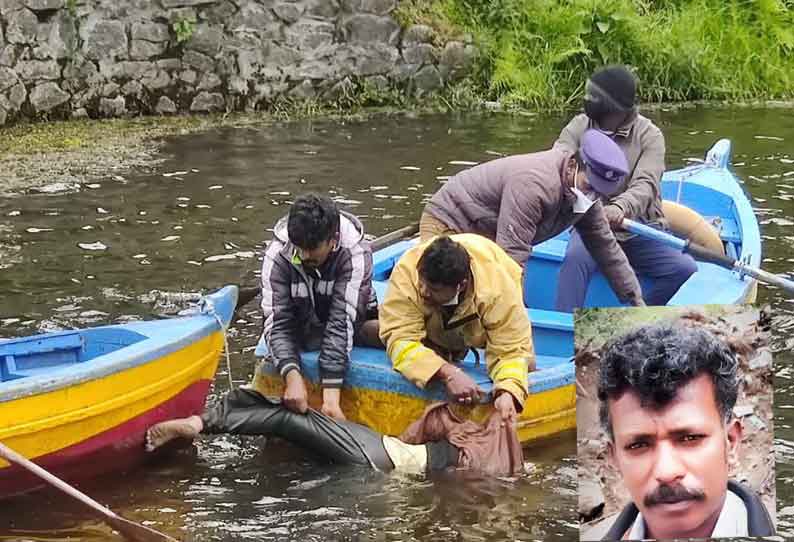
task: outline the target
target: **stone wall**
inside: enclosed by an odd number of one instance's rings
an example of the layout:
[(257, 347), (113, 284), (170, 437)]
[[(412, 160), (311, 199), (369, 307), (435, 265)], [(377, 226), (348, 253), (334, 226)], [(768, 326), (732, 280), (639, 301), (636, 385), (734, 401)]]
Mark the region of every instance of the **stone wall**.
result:
[(469, 70), (476, 51), (472, 44), (454, 41), (443, 45), (433, 44), (431, 28), (417, 25), (402, 29), (393, 16), (396, 0), (0, 0), (0, 126), (24, 118), (114, 117), (129, 114), (162, 114), (266, 109), (281, 97), (335, 101), (365, 84), (380, 90), (395, 88), (414, 94), (433, 92), (463, 76)]

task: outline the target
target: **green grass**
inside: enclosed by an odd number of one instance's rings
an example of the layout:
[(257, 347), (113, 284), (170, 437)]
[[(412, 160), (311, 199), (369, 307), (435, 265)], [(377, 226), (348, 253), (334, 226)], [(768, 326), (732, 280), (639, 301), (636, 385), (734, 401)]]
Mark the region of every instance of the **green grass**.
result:
[(399, 5), (397, 13), (402, 23), (416, 22), (430, 25), (442, 36), (473, 35), (483, 54), (474, 80), (486, 97), (519, 106), (536, 108), (563, 107), (579, 101), (587, 76), (598, 67), (612, 62), (630, 65), (639, 77), (641, 98), (645, 101), (784, 99), (794, 97), (794, 2), (790, 0), (410, 0)]

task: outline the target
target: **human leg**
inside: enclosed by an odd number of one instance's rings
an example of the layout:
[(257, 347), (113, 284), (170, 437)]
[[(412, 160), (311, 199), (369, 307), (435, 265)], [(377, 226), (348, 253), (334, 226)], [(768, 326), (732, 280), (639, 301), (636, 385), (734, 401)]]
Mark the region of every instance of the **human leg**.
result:
[(577, 308), (581, 308), (584, 304), (590, 280), (593, 274), (598, 268), (597, 264), (585, 246), (578, 232), (574, 230), (571, 235), (564, 258), (559, 271), (557, 293), (555, 306), (557, 311), (570, 312)]

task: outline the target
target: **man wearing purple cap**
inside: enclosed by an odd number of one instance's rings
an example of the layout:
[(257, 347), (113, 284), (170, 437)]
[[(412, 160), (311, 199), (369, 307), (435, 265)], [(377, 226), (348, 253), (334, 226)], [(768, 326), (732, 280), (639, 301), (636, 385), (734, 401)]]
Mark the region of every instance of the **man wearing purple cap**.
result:
[[(608, 197), (622, 181), (629, 169), (624, 155), (612, 139), (593, 129), (584, 135), (581, 152), (558, 149), (497, 159), (466, 170), (451, 178), (428, 202), (420, 220), (420, 234), (423, 240), (434, 236), (461, 233), (476, 233), (492, 239), (523, 267), (534, 245), (551, 238), (568, 228), (574, 226), (618, 297), (624, 304), (644, 305), (639, 283), (625, 255), (620, 248), (606, 220), (601, 202), (596, 197), (593, 202), (585, 193), (593, 191)], [(572, 285), (559, 282), (560, 290), (570, 289)]]
[[(665, 143), (663, 134), (650, 120), (639, 114), (635, 105), (636, 79), (624, 66), (609, 66), (596, 71), (587, 82), (584, 106), (585, 112), (573, 118), (563, 130), (553, 147), (574, 153), (584, 145), (584, 136), (589, 130), (596, 129), (609, 136), (619, 147), (626, 156), (629, 174), (616, 187), (613, 193), (604, 199), (604, 211), (617, 239), (633, 268), (641, 275), (652, 279), (650, 287), (643, 294), (648, 305), (665, 305), (681, 286), (698, 269), (692, 257), (656, 241), (633, 235), (621, 230), (622, 219), (627, 218), (658, 227), (665, 226), (660, 183), (664, 169)], [(598, 266), (598, 260), (575, 231), (569, 243), (559, 276), (560, 282), (570, 286), (560, 291), (556, 304), (557, 309), (570, 312), (584, 304), (590, 278)]]

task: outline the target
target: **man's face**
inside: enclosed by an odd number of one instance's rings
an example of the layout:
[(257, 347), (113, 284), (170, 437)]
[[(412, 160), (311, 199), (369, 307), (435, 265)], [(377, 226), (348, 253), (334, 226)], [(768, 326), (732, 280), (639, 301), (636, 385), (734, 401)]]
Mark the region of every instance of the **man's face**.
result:
[(453, 300), (458, 293), (465, 287), (465, 280), (457, 286), (450, 286), (431, 283), (420, 276), (419, 285), (419, 293), (424, 302), (430, 306), (439, 307)]
[(335, 247), (336, 242), (333, 238), (332, 240), (325, 241), (310, 249), (296, 247), (298, 257), (299, 257), (303, 266), (310, 269), (318, 268), (324, 264)]
[(628, 391), (608, 404), (615, 439), (610, 445), (610, 455), (634, 501), (642, 514), (650, 533), (646, 533), (646, 538), (681, 538), (709, 536), (720, 513), (726, 493), (729, 465), (729, 453), (734, 453), (741, 438), (741, 426), (737, 420), (726, 426), (717, 406), (711, 377), (704, 373), (681, 387), (672, 402), (660, 409), (643, 407), (635, 391)]

